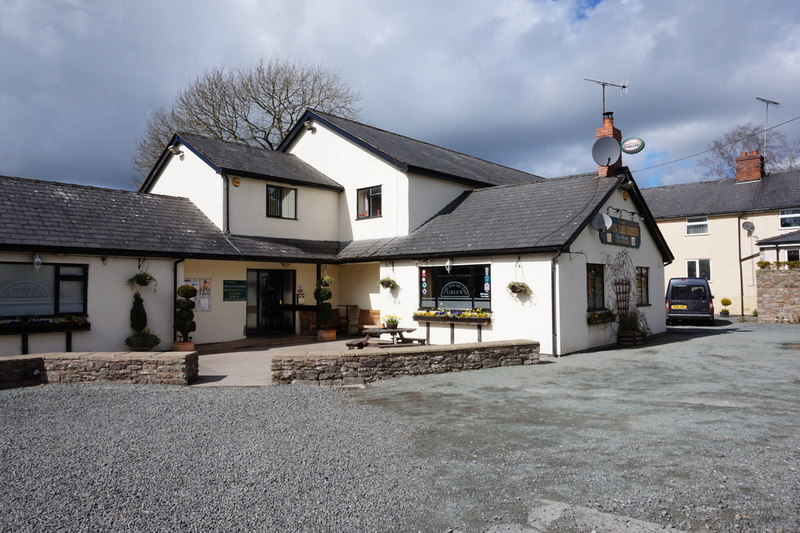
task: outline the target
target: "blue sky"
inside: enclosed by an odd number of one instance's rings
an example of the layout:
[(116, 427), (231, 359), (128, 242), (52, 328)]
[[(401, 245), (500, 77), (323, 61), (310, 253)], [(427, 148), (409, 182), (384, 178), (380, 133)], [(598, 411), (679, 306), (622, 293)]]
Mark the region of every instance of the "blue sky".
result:
[[(593, 170), (591, 148), (602, 121), (601, 87), (583, 78), (630, 83), (626, 96), (609, 86), (606, 102), (625, 138), (636, 135), (648, 143), (643, 152), (623, 158), (633, 171), (702, 152), (708, 143), (735, 124), (764, 121), (764, 106), (756, 96), (780, 101), (782, 106), (770, 109), (770, 125), (800, 116), (800, 2), (768, 0), (756, 4), (737, 0), (649, 2), (641, 0), (493, 0), (374, 2), (367, 0), (284, 0), (172, 1), (0, 0), (0, 174), (131, 189), (131, 155), (149, 114), (211, 65), (244, 66), (276, 54), (338, 70), (362, 95), (360, 119), (378, 127), (548, 177)], [(703, 178), (693, 159), (634, 173), (641, 186), (686, 182)], [(800, 139), (800, 120), (780, 128), (789, 138)]]

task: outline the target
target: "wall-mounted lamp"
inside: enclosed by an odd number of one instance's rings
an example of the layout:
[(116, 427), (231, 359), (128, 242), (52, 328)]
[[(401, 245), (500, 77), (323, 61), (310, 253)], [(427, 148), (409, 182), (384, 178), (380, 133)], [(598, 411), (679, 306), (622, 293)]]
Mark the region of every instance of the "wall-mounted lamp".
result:
[(101, 256), (101, 261), (103, 265), (106, 265), (107, 263), (107, 256)]
[(177, 147), (176, 145), (169, 145), (168, 150), (172, 155), (177, 156), (183, 155), (184, 152)]
[(38, 271), (42, 264), (42, 261), (38, 254), (34, 254), (33, 258), (32, 259), (33, 265), (36, 271)]
[(620, 184), (619, 188), (624, 191), (630, 191), (634, 186), (634, 181), (629, 178), (628, 178)]
[(308, 120), (303, 123), (304, 128), (312, 133), (316, 133), (316, 128), (315, 128), (310, 120)]
[(449, 258), (448, 258), (444, 265), (447, 272), (449, 274), (451, 271), (453, 264), (452, 260)]

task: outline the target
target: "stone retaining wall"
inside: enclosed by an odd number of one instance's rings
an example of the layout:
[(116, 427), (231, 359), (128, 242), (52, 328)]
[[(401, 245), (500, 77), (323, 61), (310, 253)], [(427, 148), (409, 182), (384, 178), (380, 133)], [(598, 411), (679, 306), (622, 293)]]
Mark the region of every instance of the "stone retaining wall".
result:
[(310, 351), (304, 354), (290, 353), (276, 353), (272, 360), (272, 381), (277, 384), (305, 384), (339, 386), (360, 385), (378, 380), (404, 376), (482, 369), (506, 366), (535, 364), (539, 362), (539, 342), (526, 340), (515, 340), (451, 345), (415, 346), (396, 348), (366, 348), (362, 350), (332, 351)]
[(761, 269), (756, 271), (758, 316), (760, 322), (800, 322), (800, 270), (794, 269), (789, 270)]
[(145, 384), (174, 384), (187, 385), (196, 380), (199, 374), (199, 361), (197, 352), (71, 352), (67, 353), (50, 353), (33, 356), (16, 356), (0, 358), (0, 389), (49, 383), (74, 383), (107, 382)]

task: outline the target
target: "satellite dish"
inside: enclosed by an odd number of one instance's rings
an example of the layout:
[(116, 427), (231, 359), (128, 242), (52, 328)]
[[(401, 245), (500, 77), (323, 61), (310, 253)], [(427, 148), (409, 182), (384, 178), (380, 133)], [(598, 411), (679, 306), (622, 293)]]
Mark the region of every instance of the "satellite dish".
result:
[(750, 232), (754, 231), (755, 227), (753, 223), (750, 221), (744, 221), (742, 224), (742, 228), (746, 231)]
[(591, 222), (591, 227), (598, 231), (606, 230), (610, 229), (613, 224), (611, 217), (607, 214), (603, 213), (597, 213), (593, 218)]
[(594, 160), (598, 165), (606, 167), (613, 165), (621, 158), (621, 150), (619, 142), (612, 137), (605, 136), (597, 139), (592, 148), (592, 155)]

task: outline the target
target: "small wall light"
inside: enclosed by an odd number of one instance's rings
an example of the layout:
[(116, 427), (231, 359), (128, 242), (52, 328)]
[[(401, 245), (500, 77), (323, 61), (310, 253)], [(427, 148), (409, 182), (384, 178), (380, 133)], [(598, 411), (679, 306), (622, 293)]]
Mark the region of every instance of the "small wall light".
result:
[(38, 271), (42, 264), (42, 261), (38, 254), (34, 254), (33, 258), (32, 259), (35, 270)]
[(308, 120), (303, 123), (304, 128), (312, 133), (316, 133), (316, 128), (315, 128), (310, 120)]
[(451, 271), (453, 264), (452, 260), (449, 258), (448, 258), (444, 265), (447, 272), (449, 274)]
[(173, 155), (178, 156), (183, 155), (183, 151), (179, 149), (176, 145), (171, 145), (168, 147), (168, 151)]

